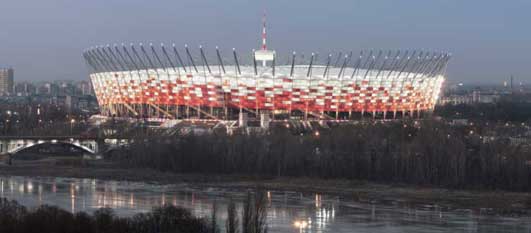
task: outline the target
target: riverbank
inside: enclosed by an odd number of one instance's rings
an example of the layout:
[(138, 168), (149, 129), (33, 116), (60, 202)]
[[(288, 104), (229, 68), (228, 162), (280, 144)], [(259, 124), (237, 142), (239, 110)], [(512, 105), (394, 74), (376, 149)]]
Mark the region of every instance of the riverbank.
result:
[(74, 163), (61, 163), (51, 160), (45, 160), (36, 162), (18, 162), (11, 166), (1, 165), (0, 170), (0, 176), (56, 177), (89, 178), (108, 180), (130, 181), (163, 184), (185, 183), (196, 186), (204, 186), (224, 188), (251, 189), (258, 187), (268, 190), (291, 191), (336, 195), (348, 199), (365, 203), (376, 203), (418, 206), (435, 206), (442, 209), (461, 209), (478, 213), (511, 216), (531, 216), (531, 193), (482, 190), (454, 190), (432, 187), (422, 187), (410, 185), (394, 184), (379, 184), (361, 181), (341, 180), (336, 179), (332, 180), (308, 178), (297, 178), (285, 177), (279, 178), (243, 176), (237, 175), (181, 174), (162, 172), (149, 169), (128, 169), (120, 168), (112, 163), (100, 162), (91, 165)]

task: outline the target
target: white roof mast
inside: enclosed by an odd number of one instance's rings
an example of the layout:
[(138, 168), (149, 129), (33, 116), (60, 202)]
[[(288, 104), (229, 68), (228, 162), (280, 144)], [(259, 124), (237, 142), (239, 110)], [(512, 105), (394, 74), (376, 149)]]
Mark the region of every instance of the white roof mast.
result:
[(274, 61), (275, 51), (271, 50), (267, 50), (266, 39), (266, 15), (264, 10), (264, 14), (262, 20), (262, 42), (261, 49), (256, 51), (255, 52), (255, 59), (258, 61), (262, 61), (262, 65), (264, 68), (267, 64), (267, 61)]

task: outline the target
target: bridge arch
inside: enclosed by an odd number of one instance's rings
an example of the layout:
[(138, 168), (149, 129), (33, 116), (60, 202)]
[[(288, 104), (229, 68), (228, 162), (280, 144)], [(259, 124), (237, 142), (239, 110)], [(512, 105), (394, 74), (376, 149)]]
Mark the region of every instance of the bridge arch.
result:
[(40, 140), (40, 141), (24, 143), (22, 144), (17, 144), (17, 146), (13, 148), (11, 148), (8, 152), (8, 154), (16, 154), (22, 151), (26, 150), (40, 146), (47, 145), (65, 145), (82, 150), (84, 152), (90, 153), (91, 154), (95, 154), (96, 152), (96, 147), (91, 144), (83, 145), (79, 143), (71, 141), (55, 141), (57, 140), (46, 141)]

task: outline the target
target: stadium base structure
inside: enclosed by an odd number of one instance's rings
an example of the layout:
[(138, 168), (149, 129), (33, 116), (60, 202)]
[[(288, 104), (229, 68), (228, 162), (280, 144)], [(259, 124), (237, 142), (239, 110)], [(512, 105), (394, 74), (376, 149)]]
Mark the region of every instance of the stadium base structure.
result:
[(434, 110), (445, 76), (445, 71), (450, 55), (446, 53), (418, 51), (361, 51), (357, 57), (351, 53), (325, 56), (321, 60), (316, 53), (305, 57), (292, 53), (285, 62), (280, 62), (275, 51), (256, 51), (242, 59), (234, 49), (224, 57), (217, 47), (210, 58), (201, 46), (195, 54), (186, 46), (181, 52), (174, 45), (170, 47), (141, 45), (101, 46), (86, 50), (83, 55), (90, 70), (90, 78), (103, 116), (132, 118), (183, 119), (214, 121), (241, 121), (242, 117), (253, 119), (266, 119), (271, 121), (294, 120), (345, 121), (367, 117), (386, 119), (400, 118), (406, 116), (419, 117)]

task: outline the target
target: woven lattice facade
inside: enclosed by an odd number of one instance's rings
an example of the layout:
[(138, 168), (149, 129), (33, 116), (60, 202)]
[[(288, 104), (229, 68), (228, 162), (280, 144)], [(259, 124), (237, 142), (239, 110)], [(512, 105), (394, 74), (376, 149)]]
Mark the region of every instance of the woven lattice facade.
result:
[(238, 111), (248, 111), (255, 114), (262, 113), (274, 114), (278, 113), (291, 114), (296, 112), (316, 116), (329, 114), (351, 116), (352, 113), (399, 113), (431, 111), (436, 103), (444, 78), (444, 74), (449, 55), (441, 53), (417, 52), (378, 52), (362, 53), (358, 56), (347, 55), (338, 60), (337, 64), (331, 64), (334, 59), (329, 56), (319, 65), (312, 54), (307, 64), (298, 64), (294, 54), (288, 64), (276, 65), (274, 60), (265, 66), (258, 65), (251, 57), (251, 65), (242, 65), (235, 51), (232, 55), (232, 64), (216, 50), (217, 59), (208, 59), (201, 48), (199, 58), (194, 58), (188, 49), (180, 55), (177, 49), (133, 47), (103, 47), (87, 50), (83, 55), (92, 70), (90, 76), (103, 115), (140, 116), (179, 118), (189, 115), (190, 107), (201, 116), (207, 118), (226, 118), (227, 112)]

